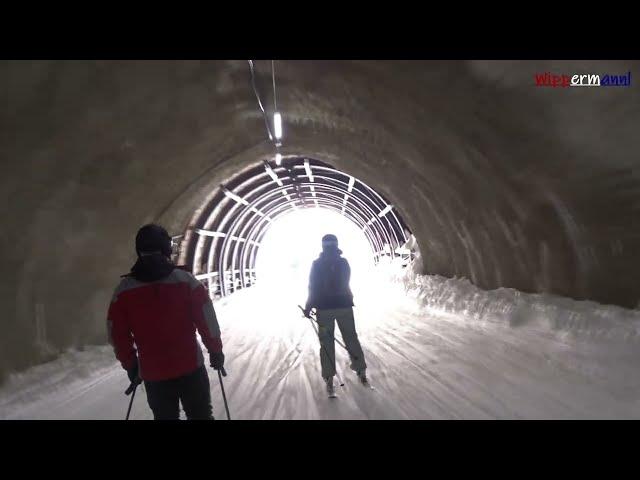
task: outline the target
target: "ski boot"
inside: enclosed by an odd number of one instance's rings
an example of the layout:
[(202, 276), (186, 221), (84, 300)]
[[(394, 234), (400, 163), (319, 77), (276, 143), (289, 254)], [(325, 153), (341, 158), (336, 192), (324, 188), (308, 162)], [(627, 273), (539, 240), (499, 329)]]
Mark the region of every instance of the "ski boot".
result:
[(357, 372), (357, 376), (361, 384), (369, 388), (372, 388), (366, 375), (366, 370), (362, 370)]
[(327, 393), (329, 398), (336, 398), (335, 388), (334, 387), (333, 377), (327, 377), (329, 378), (325, 378), (326, 388)]

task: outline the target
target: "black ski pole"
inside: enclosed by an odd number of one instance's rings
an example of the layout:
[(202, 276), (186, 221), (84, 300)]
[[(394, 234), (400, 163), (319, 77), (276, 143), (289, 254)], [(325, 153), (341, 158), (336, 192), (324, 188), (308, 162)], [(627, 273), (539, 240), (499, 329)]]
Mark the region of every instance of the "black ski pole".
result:
[(131, 395), (131, 400), (130, 400), (126, 416), (126, 420), (130, 419), (129, 418), (137, 387), (140, 384), (136, 383), (131, 383), (130, 385), (125, 392), (125, 395)]
[[(334, 334), (333, 339), (334, 341), (344, 349), (348, 354), (349, 352), (347, 348), (346, 345), (336, 338)], [(317, 323), (318, 323), (316, 318), (311, 317), (307, 317), (309, 318), (313, 321)], [(304, 309), (299, 305), (298, 306), (304, 313)]]
[[(357, 360), (359, 358), (356, 356), (352, 356), (350, 351), (348, 349), (345, 344), (336, 338), (335, 333), (333, 336), (334, 341), (339, 345), (348, 353), (349, 357), (355, 359), (353, 360)], [(308, 317), (310, 318), (318, 324), (317, 319), (316, 319), (312, 317)], [(300, 309), (304, 311), (300, 305), (298, 305)]]
[(222, 376), (227, 376), (227, 374), (223, 366), (221, 369), (217, 370), (220, 384), (224, 403), (227, 416), (228, 420), (231, 420), (227, 401), (223, 383)]
[[(346, 345), (336, 338), (335, 333), (333, 336), (333, 340), (340, 346), (348, 353), (349, 353), (348, 349), (347, 349)], [(318, 319), (312, 319), (317, 323), (318, 323), (317, 320)]]
[[(331, 363), (331, 358), (324, 345), (320, 342), (321, 347), (321, 351), (325, 353), (326, 358), (328, 359), (330, 363), (336, 364), (335, 360)], [(337, 367), (335, 371), (335, 372), (338, 379), (341, 387), (344, 387), (344, 383), (339, 373), (338, 372)], [(315, 329), (315, 327), (312, 320), (310, 319), (312, 326), (316, 332), (317, 336), (320, 341), (319, 331)]]
[[(333, 363), (335, 365), (335, 361), (331, 362), (331, 358), (330, 356), (322, 344), (321, 340), (320, 342), (321, 350), (325, 355), (329, 361), (329, 363)], [(319, 332), (316, 328), (313, 322), (313, 319), (309, 316), (310, 317), (306, 317), (310, 320), (312, 327), (317, 334), (319, 341), (320, 339)], [(341, 378), (336, 367), (336, 375), (339, 381), (341, 387), (344, 387), (344, 383)], [(298, 304), (299, 308), (303, 311), (304, 314), (304, 309), (299, 305)], [(316, 322), (317, 324), (317, 319)], [(335, 336), (334, 339), (335, 341)]]

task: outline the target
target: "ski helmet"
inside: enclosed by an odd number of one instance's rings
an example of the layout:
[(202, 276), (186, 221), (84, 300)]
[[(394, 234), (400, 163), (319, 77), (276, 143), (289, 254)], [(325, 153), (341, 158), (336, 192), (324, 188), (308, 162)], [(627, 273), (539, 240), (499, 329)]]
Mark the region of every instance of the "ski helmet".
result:
[(338, 245), (338, 241), (336, 236), (332, 234), (328, 234), (322, 237), (322, 245), (323, 249), (332, 247), (336, 249)]
[(142, 227), (141, 227), (136, 236), (136, 251), (139, 257), (143, 254), (148, 254), (157, 252), (162, 253), (165, 257), (170, 257), (172, 253), (172, 240), (167, 231), (161, 226), (154, 224), (148, 224)]

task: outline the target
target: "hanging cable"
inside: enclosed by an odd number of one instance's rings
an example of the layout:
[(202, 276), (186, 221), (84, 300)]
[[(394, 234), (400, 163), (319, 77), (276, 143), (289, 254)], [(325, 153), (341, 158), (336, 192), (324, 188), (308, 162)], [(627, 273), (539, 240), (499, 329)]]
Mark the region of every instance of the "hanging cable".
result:
[[(251, 74), (251, 78), (252, 86), (258, 102), (259, 107), (262, 112), (269, 138), (270, 141), (273, 141), (273, 136), (270, 129), (268, 120), (267, 115), (260, 99), (260, 97), (256, 87), (255, 80), (254, 65), (252, 60), (248, 60), (249, 65)], [(274, 86), (275, 89), (275, 83)]]
[(272, 60), (272, 76), (273, 88), (274, 104), (274, 108), (275, 112), (278, 112), (277, 105), (276, 93), (275, 76), (274, 64), (274, 60)]

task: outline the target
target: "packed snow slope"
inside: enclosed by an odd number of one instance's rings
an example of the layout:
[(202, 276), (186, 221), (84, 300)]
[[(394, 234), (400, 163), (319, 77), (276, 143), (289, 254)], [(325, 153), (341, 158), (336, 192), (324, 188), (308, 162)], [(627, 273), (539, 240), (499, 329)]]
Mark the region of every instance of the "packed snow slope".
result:
[[(375, 391), (368, 390), (358, 384), (354, 373), (348, 369), (346, 353), (337, 346), (338, 370), (346, 385), (337, 389), (338, 399), (327, 399), (319, 372), (318, 341), (308, 319), (302, 318), (296, 304), (304, 302), (304, 288), (293, 298), (287, 289), (253, 287), (216, 302), (225, 348), (228, 375), (224, 380), (232, 419), (583, 419), (640, 418), (640, 314), (636, 311), (543, 295), (528, 295), (504, 288), (485, 293), (465, 280), (413, 275), (409, 268), (393, 275), (379, 268), (376, 279), (364, 290), (356, 291), (356, 321)], [(124, 419), (129, 398), (122, 395), (129, 382), (116, 361), (109, 346), (69, 352), (54, 361), (12, 376), (0, 389), (0, 419)], [(225, 417), (217, 375), (210, 369), (214, 414), (218, 420)], [(130, 418), (152, 419), (143, 389), (139, 389)]]

